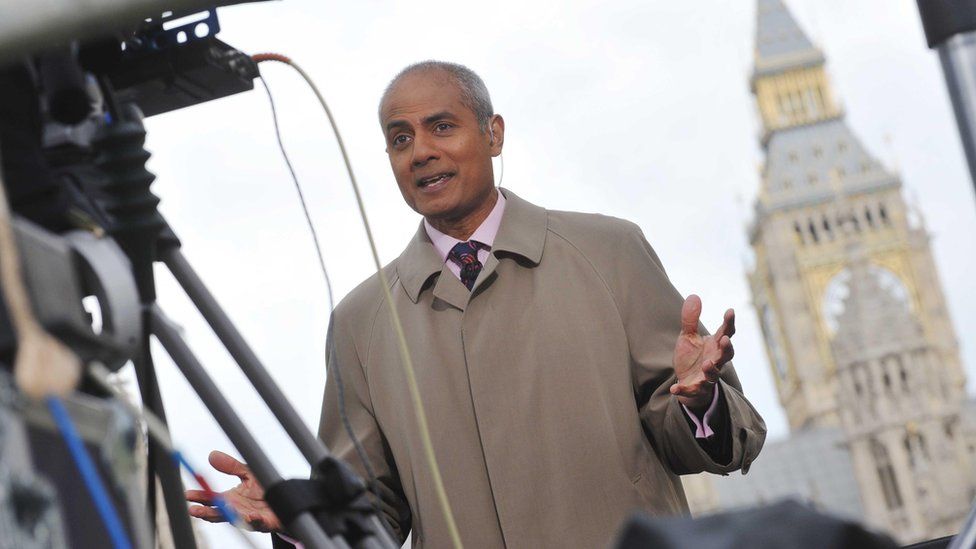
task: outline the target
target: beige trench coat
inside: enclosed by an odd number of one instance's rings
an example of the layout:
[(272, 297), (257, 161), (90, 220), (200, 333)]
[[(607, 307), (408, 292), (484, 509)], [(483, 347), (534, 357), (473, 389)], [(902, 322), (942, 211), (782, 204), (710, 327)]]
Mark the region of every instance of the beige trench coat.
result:
[[(674, 382), (672, 359), (683, 299), (669, 281), (657, 257), (636, 225), (612, 217), (544, 210), (503, 189), (508, 204), (490, 255), (471, 294), (444, 265), (421, 226), (401, 256), (385, 268), (408, 340), (444, 485), (465, 546), (472, 548), (606, 547), (621, 523), (635, 509), (662, 516), (685, 513), (688, 506), (677, 474), (707, 471), (720, 474), (747, 468), (759, 452), (765, 437), (765, 423), (743, 395), (732, 365), (724, 367), (721, 381), (732, 429), (732, 458), (729, 464), (717, 464), (699, 447), (676, 399), (667, 391)], [(381, 484), (382, 509), (402, 539), (412, 527), (414, 547), (446, 548), (452, 546), (424, 455), (389, 314), (375, 275), (349, 294), (334, 311), (328, 346), (330, 366), (341, 371), (347, 415)], [(367, 476), (339, 418), (336, 376), (328, 376), (319, 435), (334, 452)]]

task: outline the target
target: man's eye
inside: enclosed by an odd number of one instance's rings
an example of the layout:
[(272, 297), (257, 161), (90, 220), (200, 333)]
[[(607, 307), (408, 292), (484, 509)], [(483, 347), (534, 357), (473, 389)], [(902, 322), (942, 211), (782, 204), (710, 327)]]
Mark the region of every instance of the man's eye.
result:
[(402, 134), (397, 134), (392, 140), (393, 145), (403, 145), (409, 141), (409, 136)]
[(452, 128), (452, 125), (448, 123), (442, 122), (443, 123), (438, 123), (435, 127), (435, 131), (441, 132), (446, 131)]

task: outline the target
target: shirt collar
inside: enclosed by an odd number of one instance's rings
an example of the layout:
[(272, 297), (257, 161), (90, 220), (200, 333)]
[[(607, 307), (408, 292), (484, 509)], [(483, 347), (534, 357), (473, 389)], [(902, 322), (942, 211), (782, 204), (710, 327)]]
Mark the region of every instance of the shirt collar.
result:
[[(538, 264), (542, 258), (548, 225), (548, 216), (545, 209), (525, 201), (507, 189), (499, 188), (500, 199), (504, 197), (504, 205), (499, 212), (498, 226), (493, 239), (485, 243), (492, 246), (491, 254), (497, 255), (504, 252), (520, 255), (534, 264)], [(397, 271), (401, 285), (415, 304), (430, 277), (443, 269), (447, 251), (441, 254), (435, 246), (425, 224), (421, 223), (415, 235), (397, 261)], [(489, 217), (499, 210), (497, 203)]]
[[(504, 212), (506, 199), (502, 193), (498, 192), (496, 203), (490, 213), (469, 238), (468, 241), (477, 241), (491, 249), (499, 229)], [(450, 251), (461, 241), (436, 229), (424, 218), (423, 225), (429, 238), (435, 249), (442, 258), (442, 262), (447, 260)]]

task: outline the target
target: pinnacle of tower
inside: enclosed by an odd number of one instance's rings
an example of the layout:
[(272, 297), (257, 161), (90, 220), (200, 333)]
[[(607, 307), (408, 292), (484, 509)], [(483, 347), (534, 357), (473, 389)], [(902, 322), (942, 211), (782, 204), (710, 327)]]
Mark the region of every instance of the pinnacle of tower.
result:
[(756, 42), (755, 46), (754, 77), (774, 73), (793, 68), (822, 64), (825, 59), (821, 50), (814, 45), (802, 30), (782, 0), (757, 0)]

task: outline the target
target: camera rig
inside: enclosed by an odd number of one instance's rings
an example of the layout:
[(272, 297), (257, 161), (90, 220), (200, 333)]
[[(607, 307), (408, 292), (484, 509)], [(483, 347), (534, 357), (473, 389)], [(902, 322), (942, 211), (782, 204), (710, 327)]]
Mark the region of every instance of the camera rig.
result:
[[(4, 187), (9, 198), (23, 275), (32, 311), (43, 329), (71, 349), (83, 365), (102, 365), (113, 371), (132, 361), (144, 407), (165, 424), (165, 413), (149, 347), (150, 336), (156, 336), (266, 489), (267, 500), (290, 534), (309, 547), (396, 547), (366, 496), (365, 484), (309, 430), (180, 251), (180, 241), (157, 210), (159, 200), (150, 189), (155, 176), (146, 169), (144, 118), (252, 89), (259, 70), (252, 58), (216, 38), (220, 28), (215, 5), (204, 9), (181, 2), (183, 9), (163, 12), (151, 1), (128, 2), (129, 25), (68, 27), (73, 36), (51, 31), (48, 37), (74, 40), (46, 43), (44, 38), (0, 40), (0, 58), (10, 62), (0, 68), (0, 149)], [(21, 394), (5, 370), (14, 363), (19, 337), (0, 291), (0, 455), (0, 519), (12, 523), (11, 529), (0, 528), (0, 547), (109, 546), (109, 533), (91, 530), (91, 507), (69, 503), (68, 475), (59, 475), (71, 462), (40, 464), (51, 443), (49, 414)], [(313, 479), (283, 479), (157, 303), (153, 267), (160, 262), (170, 270), (311, 465)], [(138, 455), (139, 426), (131, 424), (111, 437), (81, 435), (104, 478), (110, 479), (110, 496), (135, 547), (153, 546), (157, 476), (175, 545), (195, 548), (178, 465), (163, 445), (149, 437), (145, 478), (135, 480), (146, 488), (143, 502), (130, 489), (134, 472), (119, 455)], [(68, 396), (67, 412), (76, 419), (91, 416), (108, 425), (126, 414), (113, 401), (113, 395), (83, 376), (76, 394)], [(96, 300), (97, 330), (82, 302)], [(48, 438), (32, 435), (47, 425)], [(81, 431), (95, 429), (83, 422)]]

